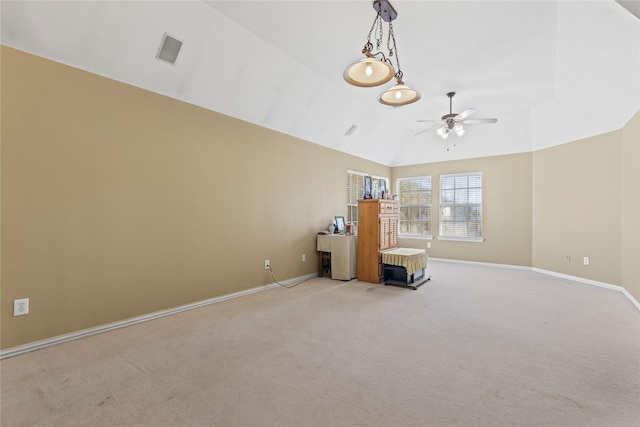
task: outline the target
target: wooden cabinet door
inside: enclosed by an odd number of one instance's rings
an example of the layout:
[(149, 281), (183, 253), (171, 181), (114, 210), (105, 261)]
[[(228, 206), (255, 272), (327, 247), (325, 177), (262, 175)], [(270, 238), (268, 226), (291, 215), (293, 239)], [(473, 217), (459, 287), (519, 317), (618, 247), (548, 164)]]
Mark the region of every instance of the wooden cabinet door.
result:
[(399, 217), (395, 216), (394, 217), (390, 217), (389, 226), (389, 246), (390, 248), (394, 248), (398, 246), (398, 218)]
[(380, 223), (379, 234), (380, 232), (379, 240), (380, 250), (388, 249), (390, 246), (390, 237), (389, 233), (390, 229), (390, 217), (380, 217)]

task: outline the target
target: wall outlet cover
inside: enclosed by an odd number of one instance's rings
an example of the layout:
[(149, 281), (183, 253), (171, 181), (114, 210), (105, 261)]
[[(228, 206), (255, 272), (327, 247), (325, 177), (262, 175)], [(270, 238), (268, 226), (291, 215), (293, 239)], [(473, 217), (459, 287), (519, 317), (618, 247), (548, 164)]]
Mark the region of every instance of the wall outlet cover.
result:
[(18, 299), (14, 300), (14, 316), (18, 316), (25, 315), (29, 313), (29, 298), (21, 298), (23, 299)]

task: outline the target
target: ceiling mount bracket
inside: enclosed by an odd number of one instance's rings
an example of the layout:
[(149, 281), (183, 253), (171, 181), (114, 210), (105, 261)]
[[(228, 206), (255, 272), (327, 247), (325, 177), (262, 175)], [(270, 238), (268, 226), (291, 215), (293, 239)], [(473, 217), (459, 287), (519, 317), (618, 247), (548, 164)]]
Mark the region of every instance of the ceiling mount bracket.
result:
[(373, 3), (373, 7), (380, 15), (384, 22), (391, 22), (397, 18), (397, 13), (395, 10), (387, 0), (375, 0)]

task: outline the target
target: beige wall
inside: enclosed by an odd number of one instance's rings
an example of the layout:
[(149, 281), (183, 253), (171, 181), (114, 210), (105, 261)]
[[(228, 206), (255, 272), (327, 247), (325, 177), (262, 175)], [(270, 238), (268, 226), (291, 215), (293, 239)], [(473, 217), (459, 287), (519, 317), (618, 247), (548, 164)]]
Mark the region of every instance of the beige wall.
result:
[[(640, 262), (638, 246), (640, 242), (639, 223), (639, 186), (638, 169), (640, 168), (638, 119), (637, 115), (621, 130), (538, 151), (533, 156), (533, 265), (538, 268), (610, 284), (624, 286), (636, 299), (640, 299), (639, 274), (638, 266)], [(583, 259), (587, 255), (590, 259), (590, 265), (584, 266)]]
[[(7, 348), (273, 282), (262, 262), (269, 258), (278, 281), (315, 273), (315, 234), (336, 215), (346, 215), (346, 170), (351, 169), (391, 178), (393, 190), (398, 177), (432, 175), (436, 197), (440, 174), (482, 171), (484, 179), (484, 243), (472, 243), (432, 240), (431, 257), (531, 266), (623, 286), (640, 300), (639, 242), (640, 156), (638, 147), (640, 122), (638, 115), (622, 130), (538, 152), (390, 168), (2, 46), (1, 151), (1, 348)], [(31, 314), (13, 318), (12, 300), (30, 297)], [(426, 240), (400, 239), (404, 247), (426, 247)], [(581, 266), (582, 255), (591, 257), (591, 267)], [(438, 219), (438, 209), (434, 209), (434, 225)]]
[[(348, 168), (389, 177), (389, 168), (190, 105), (2, 46), (2, 164), (1, 228), (2, 296), (1, 328), (3, 349), (273, 282), (262, 262), (270, 258), (276, 278), (280, 281), (316, 272), (315, 236), (336, 215), (346, 215), (346, 180)], [(30, 315), (12, 317), (12, 300), (30, 297)]]
[(636, 300), (640, 301), (640, 112), (638, 112), (621, 132), (622, 147), (621, 152), (621, 192), (622, 196), (621, 217), (621, 245), (622, 261), (621, 284), (634, 296)]
[[(392, 170), (392, 181), (395, 189), (396, 178), (423, 176), (432, 176), (433, 201), (432, 218), (433, 222), (431, 248), (427, 249), (428, 240), (403, 238), (399, 239), (400, 246), (422, 248), (426, 249), (430, 257), (524, 266), (531, 266), (531, 190), (532, 184), (531, 153), (509, 155), (397, 167)], [(483, 225), (484, 243), (441, 240), (437, 239), (439, 215), (439, 176), (443, 174), (460, 173), (465, 172), (483, 172)]]

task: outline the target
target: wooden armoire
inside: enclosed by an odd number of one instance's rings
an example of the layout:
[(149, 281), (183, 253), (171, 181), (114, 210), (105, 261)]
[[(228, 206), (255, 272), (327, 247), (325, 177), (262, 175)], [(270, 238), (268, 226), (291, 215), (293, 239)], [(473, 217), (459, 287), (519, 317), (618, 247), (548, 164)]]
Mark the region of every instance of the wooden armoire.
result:
[(370, 199), (363, 199), (358, 201), (358, 224), (357, 247), (357, 276), (358, 280), (374, 283), (381, 283), (383, 278), (383, 271), (381, 251), (397, 248), (398, 242), (398, 202), (392, 200)]

